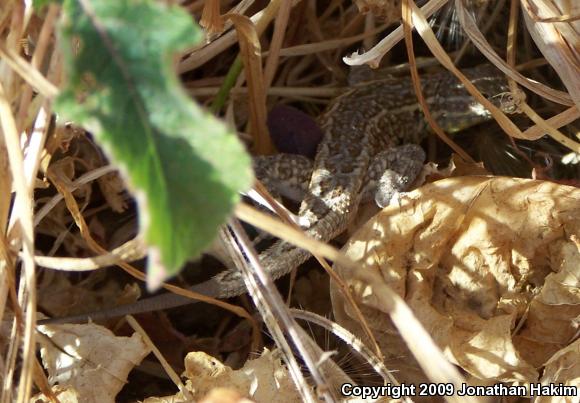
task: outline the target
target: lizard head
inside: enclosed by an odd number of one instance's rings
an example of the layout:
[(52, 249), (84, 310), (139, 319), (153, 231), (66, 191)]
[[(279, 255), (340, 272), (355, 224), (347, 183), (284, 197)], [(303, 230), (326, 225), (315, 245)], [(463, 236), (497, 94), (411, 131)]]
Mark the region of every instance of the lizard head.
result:
[[(464, 85), (448, 72), (448, 78), (440, 81), (435, 98), (437, 103), (436, 114), (437, 122), (447, 131), (451, 134), (492, 119), (491, 113), (481, 104), (467, 92)], [(462, 71), (466, 76), (491, 103), (506, 113), (513, 113), (515, 108), (505, 77), (498, 69), (491, 65), (481, 65)]]

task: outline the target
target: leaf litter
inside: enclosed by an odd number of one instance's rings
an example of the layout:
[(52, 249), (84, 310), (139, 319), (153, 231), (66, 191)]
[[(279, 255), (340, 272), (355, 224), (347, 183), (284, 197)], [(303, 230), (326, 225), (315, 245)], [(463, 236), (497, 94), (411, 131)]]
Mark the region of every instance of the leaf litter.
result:
[[(404, 196), (398, 205), (389, 206), (364, 225), (344, 246), (345, 255), (363, 263), (364, 271), (379, 271), (374, 283), (366, 281), (359, 274), (341, 266), (334, 266), (355, 291), (355, 295), (377, 336), (386, 360), (392, 368), (398, 368), (397, 376), (400, 381), (419, 383), (427, 381), (387, 315), (389, 308), (378, 304), (374, 293), (385, 283), (402, 297), (450, 361), (458, 365), (475, 379), (520, 384), (545, 381), (557, 376), (560, 382), (577, 385), (580, 380), (580, 366), (569, 367), (570, 358), (578, 355), (578, 320), (580, 313), (580, 190), (547, 182), (499, 177), (459, 177), (434, 182)], [(345, 303), (342, 294), (330, 284), (336, 321), (364, 339), (364, 335)]]
[[(432, 199), (425, 207), (414, 194), (403, 196), (400, 205), (389, 208), (372, 222), (383, 220), (388, 213), (396, 224), (393, 239), (402, 250), (393, 252), (393, 257), (379, 255), (380, 246), (376, 248), (378, 262), (372, 265), (384, 278), (385, 283), (394, 287), (411, 307), (449, 359), (467, 372), (470, 384), (483, 384), (496, 382), (523, 383), (534, 381), (577, 384), (580, 377), (577, 363), (580, 348), (578, 337), (578, 260), (577, 195), (576, 189), (542, 182), (510, 182), (485, 185), (472, 178), (443, 182), (443, 189), (438, 189), (438, 183), (424, 187), (419, 193)], [(372, 45), (373, 37), (385, 27), (366, 28), (363, 34), (353, 35), (364, 19), (352, 13), (353, 5), (334, 21), (333, 7), (340, 6), (340, 2), (331, 2), (327, 9), (314, 10), (303, 6), (304, 2), (292, 1), (290, 7), (308, 16), (306, 29), (295, 29), (301, 24), (289, 24), (286, 43), (272, 41), (269, 52), (280, 51), (279, 67), (271, 87), (267, 84), (268, 98), (260, 95), (260, 102), (270, 102), (279, 95), (285, 96), (284, 102), (298, 102), (314, 116), (318, 113), (313, 105), (326, 103), (323, 99), (339, 92), (340, 87), (320, 86), (320, 78), (329, 76), (332, 85), (342, 72), (337, 66), (346, 51), (344, 47), (365, 40), (364, 46)], [(111, 401), (119, 398), (120, 385), (147, 349), (140, 346), (138, 335), (127, 338), (113, 337), (98, 326), (91, 324), (43, 331), (53, 340), (46, 345), (43, 339), (43, 359), (52, 376), (63, 368), (62, 363), (72, 363), (69, 368), (78, 380), (60, 377), (60, 386), (53, 387), (60, 401)], [(92, 275), (78, 284), (45, 274), (39, 285), (39, 305), (47, 312), (58, 315), (70, 306), (102, 308), (123, 299), (130, 301), (137, 297), (138, 290), (115, 286), (113, 282)], [(51, 70), (46, 71), (7, 48), (3, 40), (0, 55), (14, 71), (7, 74), (17, 85), (12, 88), (6, 86), (13, 105), (20, 103), (22, 110), (15, 113), (19, 129), (30, 123), (23, 111), (33, 115), (44, 100), (54, 98), (57, 89), (50, 84), (61, 82), (61, 63), (52, 52)], [(242, 387), (235, 392), (221, 388), (233, 379), (246, 376), (231, 369), (223, 369), (223, 379), (217, 381), (201, 370), (185, 372), (191, 389), (186, 393), (209, 392), (205, 399), (228, 397), (233, 402), (250, 396), (258, 401), (276, 400), (296, 395), (281, 387), (272, 376), (272, 368), (281, 369), (268, 359), (249, 361), (247, 365), (263, 366), (267, 371), (256, 370), (252, 376), (239, 383)], [(549, 99), (571, 107), (563, 112), (550, 106), (548, 123), (556, 128), (574, 121), (578, 116), (578, 109), (572, 106), (572, 100), (577, 100), (577, 79), (565, 64), (570, 56), (570, 49), (550, 54), (542, 49), (546, 58), (556, 67), (570, 94), (543, 86), (540, 82), (554, 83), (555, 75), (541, 76), (525, 71), (536, 80), (530, 80), (514, 73), (546, 62), (529, 53), (518, 57), (523, 64), (519, 66), (504, 66), (519, 82)], [(179, 72), (186, 73), (194, 69), (190, 93), (202, 99), (218, 91), (208, 83), (221, 84), (223, 71), (215, 67), (225, 62), (217, 56), (223, 52), (226, 64), (233, 53), (224, 51), (236, 43), (235, 31), (209, 36), (208, 42), (185, 56), (178, 65)], [(40, 159), (41, 174), (61, 164), (67, 186), (83, 172), (98, 169), (99, 164), (105, 163), (92, 143), (81, 156), (73, 151), (66, 152), (70, 139), (48, 137), (45, 149), (46, 154)], [(74, 193), (93, 237), (103, 240), (101, 234), (108, 236), (108, 223), (99, 217), (88, 219), (103, 205), (113, 211), (124, 210), (126, 200), (116, 179), (99, 180), (100, 193), (106, 200), (98, 200), (94, 187), (86, 186)], [(379, 334), (386, 332), (391, 338), (381, 341), (390, 368), (411, 379), (424, 379), (402, 341), (394, 337), (394, 329), (380, 306), (365, 306), (367, 295), (362, 303), (368, 320)], [(69, 257), (87, 256), (86, 240), (70, 230), (71, 219), (65, 204), (60, 204), (36, 229), (37, 234), (57, 239), (47, 255), (51, 255), (60, 247)], [(193, 351), (200, 349), (210, 350), (236, 368), (242, 368), (247, 356), (247, 344), (233, 331), (224, 331), (230, 318), (224, 317), (219, 329), (209, 337), (192, 336), (184, 346)], [(535, 15), (528, 6), (525, 10), (528, 30), (550, 29), (548, 39), (557, 38), (541, 46), (562, 47), (571, 33), (564, 20), (552, 25), (547, 21), (538, 20), (552, 17), (542, 9)], [(238, 96), (246, 93), (260, 78), (256, 78), (244, 88), (243, 80), (238, 80), (226, 107), (233, 124), (242, 127), (247, 116), (247, 99)], [(312, 310), (320, 309), (323, 314), (329, 301), (323, 301), (324, 285), (318, 283), (320, 277), (308, 275), (317, 279), (308, 285), (298, 284), (294, 298)], [(272, 1), (265, 14), (256, 13), (250, 18), (255, 22), (259, 21), (258, 36), (266, 38), (269, 32), (263, 30), (272, 19), (281, 20), (274, 12), (276, 1)], [(205, 362), (202, 366), (210, 374), (212, 368), (226, 368), (214, 358), (193, 352), (184, 363), (192, 369), (192, 361)], [(33, 31), (9, 29), (13, 32), (25, 32), (33, 38), (30, 44), (35, 57), (45, 48), (47, 42)], [(348, 326), (351, 317), (335, 289), (335, 314)], [(2, 211), (7, 211), (11, 202), (10, 181), (3, 182)], [(196, 15), (205, 6), (219, 6), (219, 2), (207, 0), (191, 3), (189, 11)], [(387, 268), (409, 247), (402, 269), (393, 271)], [(538, 138), (545, 130), (538, 124), (523, 132), (527, 138)], [(72, 359), (71, 350), (57, 348), (56, 344), (74, 346), (84, 357)], [(21, 83), (31, 95), (33, 88), (46, 98), (20, 96)], [(358, 6), (373, 3), (382, 7), (391, 2), (381, 0), (358, 0)], [(235, 10), (250, 10), (253, 14), (252, 1), (240, 1)], [(50, 159), (58, 147), (73, 159)], [(4, 333), (4, 340), (12, 340), (12, 346), (18, 345), (20, 335)], [(373, 245), (377, 234), (371, 231), (367, 240), (355, 238), (352, 242), (364, 242)], [(8, 373), (19, 373), (9, 366), (21, 363), (7, 354)], [(526, 3), (544, 7), (559, 2), (534, 0)], [(32, 176), (38, 189), (49, 187), (46, 180)], [(489, 205), (479, 217), (469, 215), (484, 203)], [(257, 395), (257, 390), (267, 385), (276, 393)], [(35, 15), (30, 25), (40, 31), (42, 21)], [(410, 234), (402, 235), (407, 221), (415, 225)], [(27, 159), (35, 157), (31, 147), (24, 141)], [(193, 309), (178, 318), (186, 321), (197, 313)], [(526, 213), (514, 206), (517, 200), (529, 209)], [(426, 221), (413, 221), (418, 209)], [(169, 321), (149, 321), (155, 326), (165, 326)], [(330, 36), (325, 25), (339, 26)], [(23, 22), (21, 18), (4, 18), (2, 24), (12, 21)], [(442, 245), (454, 245), (449, 254), (445, 254)], [(480, 50), (491, 49), (490, 43), (480, 43)], [(80, 137), (83, 142), (90, 137), (81, 129)], [(389, 243), (393, 234), (385, 230), (383, 234)], [(414, 260), (429, 264), (412, 268)], [(131, 359), (116, 352), (125, 348)], [(214, 57), (216, 62), (203, 68), (203, 64)], [(23, 371), (22, 386), (31, 372)], [(410, 199), (416, 208), (404, 210)], [(232, 347), (234, 339), (246, 349)], [(42, 203), (43, 199), (36, 193), (33, 201)], [(468, 167), (465, 173), (472, 174), (480, 172)], [(96, 291), (83, 290), (88, 283), (91, 290), (97, 284)], [(434, 64), (431, 58), (418, 63)], [(487, 194), (495, 188), (495, 199)], [(557, 237), (559, 222), (563, 236)], [(547, 109), (544, 103), (538, 103), (542, 111)], [(39, 113), (35, 124), (43, 123)], [(370, 287), (379, 288), (380, 284), (371, 282)], [(381, 14), (381, 8), (375, 8), (376, 16)], [(201, 393), (197, 393), (195, 399), (204, 399)], [(203, 343), (210, 344), (219, 348), (208, 348)], [(20, 218), (16, 215), (10, 217), (13, 222)], [(47, 16), (55, 16), (54, 7)], [(8, 378), (5, 390), (11, 390)], [(32, 98), (31, 109), (25, 108)], [(42, 382), (37, 380), (38, 387), (42, 390)], [(286, 46), (282, 49), (271, 49), (276, 46)], [(516, 194), (510, 202), (512, 189)], [(95, 209), (96, 202), (104, 204)], [(397, 6), (392, 13), (400, 13)], [(558, 38), (558, 30), (565, 34)], [(312, 38), (309, 31), (317, 32)], [(329, 56), (333, 51), (336, 60)], [(172, 327), (168, 332), (178, 332)], [(402, 213), (404, 217), (393, 218)], [(26, 292), (35, 292), (21, 287)]]

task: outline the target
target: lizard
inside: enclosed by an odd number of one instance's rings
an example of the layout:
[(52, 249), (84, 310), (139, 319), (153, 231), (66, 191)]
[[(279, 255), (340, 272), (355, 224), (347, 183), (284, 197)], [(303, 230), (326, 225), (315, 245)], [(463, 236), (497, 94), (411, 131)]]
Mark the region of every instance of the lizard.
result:
[[(423, 165), (425, 154), (419, 144), (428, 132), (421, 108), (417, 102), (410, 77), (388, 77), (355, 85), (332, 101), (318, 120), (324, 135), (312, 164), (307, 158), (283, 154), (263, 159), (254, 166), (258, 172), (265, 167), (281, 180), (289, 180), (293, 186), (306, 191), (298, 215), (307, 235), (321, 241), (329, 241), (344, 231), (355, 214), (362, 197), (367, 198), (379, 184), (375, 198), (381, 204), (387, 204), (394, 194), (405, 189), (413, 181)], [(421, 76), (422, 89), (432, 114), (442, 128), (451, 133), (462, 130), (491, 119), (490, 113), (470, 95), (450, 72), (445, 71)], [(39, 324), (67, 323), (108, 319), (128, 314), (135, 314), (176, 307), (198, 302), (172, 293), (165, 293), (128, 304), (96, 312), (66, 317), (43, 320)], [(260, 260), (274, 280), (292, 271), (311, 256), (308, 252), (283, 241), (279, 241), (260, 254)], [(237, 296), (246, 292), (243, 278), (237, 270), (224, 270), (209, 280), (189, 287), (191, 291), (221, 299)], [(464, 70), (464, 74), (496, 106), (502, 107), (501, 94), (509, 91), (505, 79), (492, 65), (482, 65)], [(277, 161), (276, 166), (286, 168), (274, 169), (273, 160)]]

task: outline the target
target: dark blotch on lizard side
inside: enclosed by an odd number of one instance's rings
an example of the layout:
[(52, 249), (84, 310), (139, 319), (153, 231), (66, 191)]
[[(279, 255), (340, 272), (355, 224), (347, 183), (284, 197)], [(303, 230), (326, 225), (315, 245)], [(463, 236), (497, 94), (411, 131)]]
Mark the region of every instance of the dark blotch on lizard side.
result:
[(282, 153), (297, 154), (305, 156), (309, 158), (314, 159), (318, 145), (322, 139), (323, 135), (322, 131), (314, 119), (305, 113), (293, 107), (285, 105), (277, 105), (268, 113), (267, 123), (272, 140), (278, 151)]

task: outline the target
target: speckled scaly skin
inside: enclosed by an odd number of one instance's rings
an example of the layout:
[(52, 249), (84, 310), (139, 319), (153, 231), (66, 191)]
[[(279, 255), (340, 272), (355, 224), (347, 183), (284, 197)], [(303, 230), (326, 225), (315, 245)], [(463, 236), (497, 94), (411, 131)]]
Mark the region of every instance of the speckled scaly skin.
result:
[[(299, 215), (308, 236), (327, 242), (344, 231), (356, 212), (368, 177), (379, 177), (380, 173), (372, 175), (371, 170), (384, 169), (384, 164), (375, 164), (374, 160), (383, 153), (403, 144), (418, 144), (426, 135), (426, 124), (415, 96), (410, 78), (389, 78), (358, 84), (334, 100), (319, 121), (325, 136), (318, 148), (306, 196), (301, 205)], [(422, 88), (433, 116), (446, 131), (455, 132), (490, 119), (489, 113), (470, 96), (451, 73), (444, 72), (422, 76)], [(53, 319), (40, 323), (66, 323), (84, 321), (89, 318), (97, 320), (170, 308), (197, 302), (174, 294), (168, 293), (103, 311), (70, 317)], [(270, 248), (259, 255), (262, 264), (274, 279), (287, 274), (310, 257), (309, 253), (279, 240)], [(227, 270), (207, 281), (193, 286), (190, 290), (217, 298), (227, 298), (245, 293), (246, 289), (240, 273), (234, 270)], [(503, 78), (492, 66), (482, 65), (464, 71), (467, 77), (491, 100), (498, 104), (498, 94), (506, 92), (508, 88)], [(424, 161), (417, 161), (417, 148), (403, 148), (399, 155), (392, 153), (387, 157), (389, 168), (394, 171), (403, 171), (392, 184), (388, 181), (387, 187), (403, 186), (415, 179), (405, 176), (405, 171), (411, 171)], [(305, 168), (302, 163), (293, 163), (291, 158), (283, 159), (285, 163), (270, 168), (278, 171), (278, 177), (294, 178), (294, 170)], [(394, 193), (398, 189), (386, 189)]]

